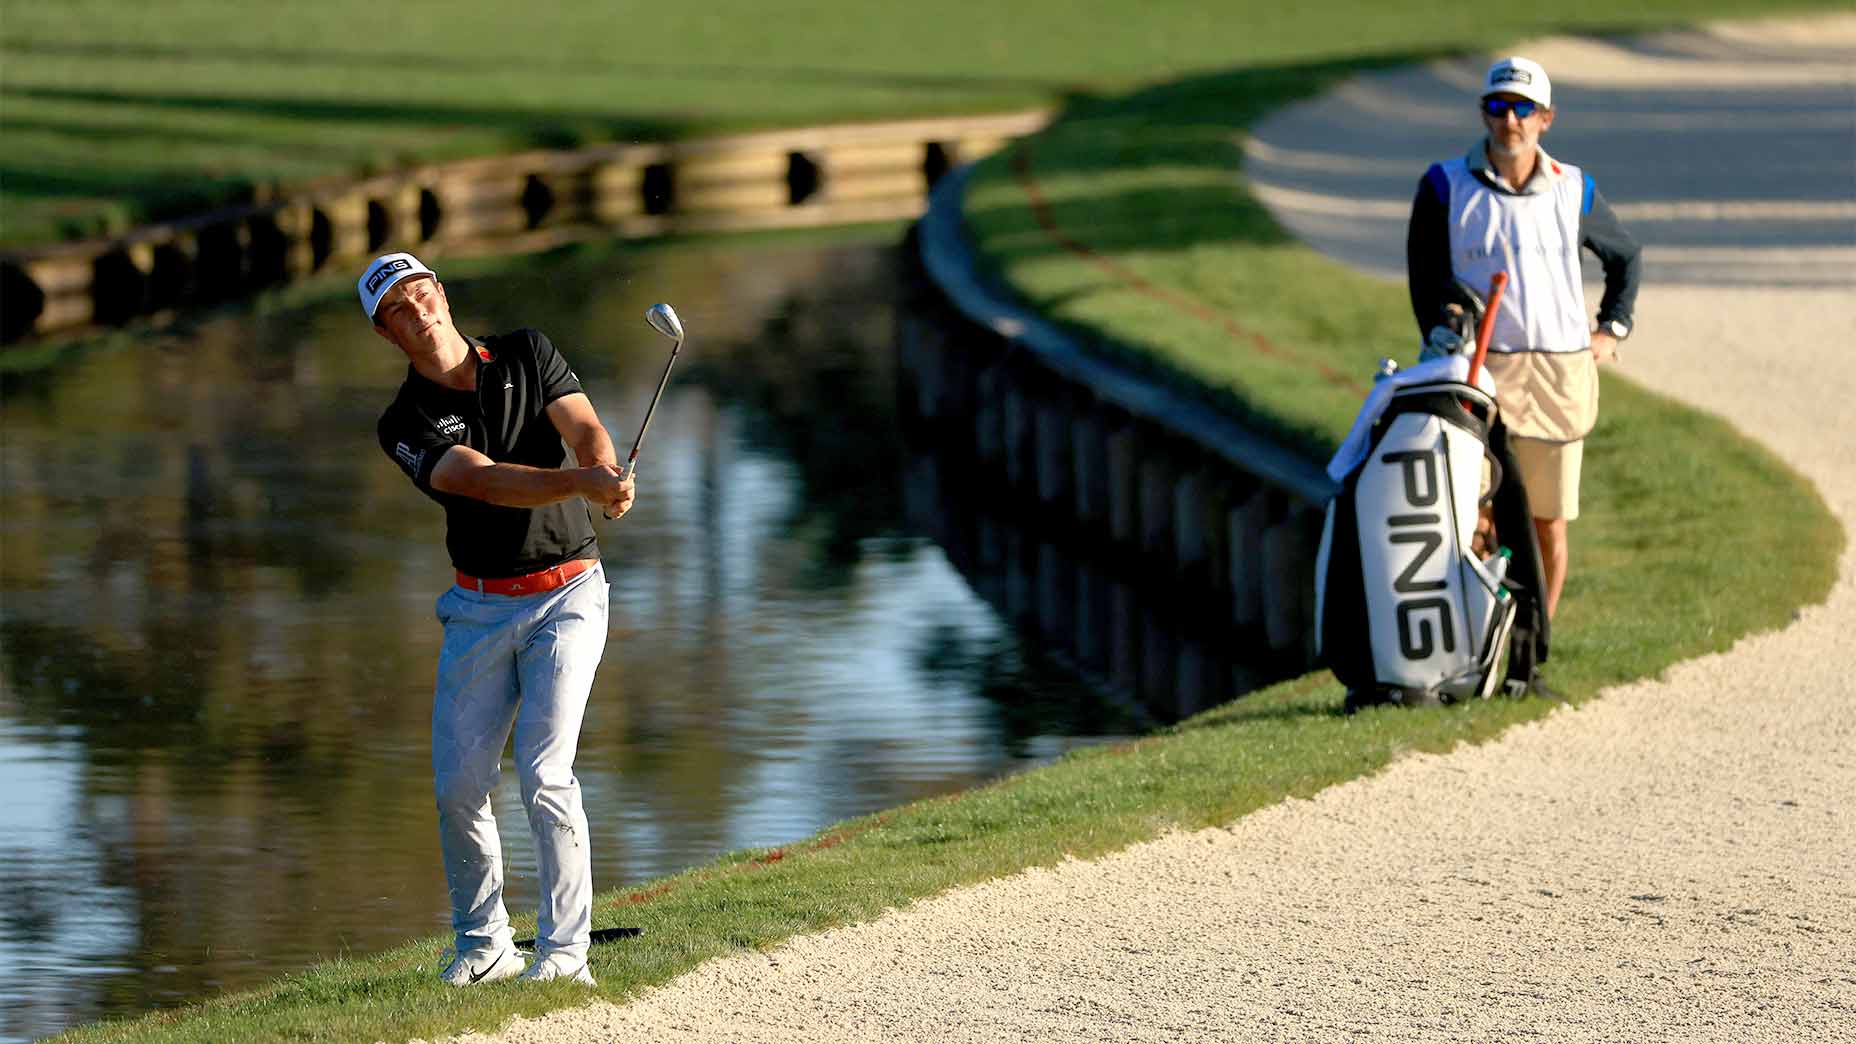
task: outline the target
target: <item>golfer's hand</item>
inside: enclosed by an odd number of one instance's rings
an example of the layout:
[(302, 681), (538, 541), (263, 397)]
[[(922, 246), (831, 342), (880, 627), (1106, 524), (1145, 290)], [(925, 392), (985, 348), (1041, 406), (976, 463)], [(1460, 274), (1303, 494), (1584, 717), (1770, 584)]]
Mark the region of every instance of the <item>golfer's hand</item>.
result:
[(619, 467), (611, 464), (601, 463), (578, 470), (577, 483), (581, 496), (591, 503), (600, 505), (607, 518), (614, 518), (623, 513), (621, 508), (629, 509), (633, 496), (633, 481)]
[(1617, 346), (1617, 339), (1609, 333), (1595, 332), (1591, 336), (1591, 349), (1595, 357), (1596, 362), (1602, 365), (1618, 362), (1619, 357)]
[(627, 473), (620, 482), (618, 495), (604, 506), (604, 514), (607, 519), (616, 520), (628, 512), (635, 502), (635, 479)]

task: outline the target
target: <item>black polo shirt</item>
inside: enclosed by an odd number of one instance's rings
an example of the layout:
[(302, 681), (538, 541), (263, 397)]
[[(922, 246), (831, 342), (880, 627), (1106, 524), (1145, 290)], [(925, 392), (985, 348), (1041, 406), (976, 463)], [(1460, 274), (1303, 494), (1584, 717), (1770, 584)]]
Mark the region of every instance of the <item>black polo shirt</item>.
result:
[(495, 462), (558, 469), (568, 456), (562, 438), (545, 409), (550, 402), (582, 390), (576, 375), (542, 332), (525, 329), (487, 338), (469, 338), (479, 368), (476, 391), (461, 391), (441, 386), (412, 370), (377, 425), (380, 445), (421, 491), (445, 508), (447, 524), (446, 546), (456, 569), (477, 578), (520, 576), (575, 559), (596, 559), (599, 554), (588, 507), (579, 497), (536, 508), (506, 507), (433, 489), (429, 481), (439, 459), (451, 446), (466, 445)]

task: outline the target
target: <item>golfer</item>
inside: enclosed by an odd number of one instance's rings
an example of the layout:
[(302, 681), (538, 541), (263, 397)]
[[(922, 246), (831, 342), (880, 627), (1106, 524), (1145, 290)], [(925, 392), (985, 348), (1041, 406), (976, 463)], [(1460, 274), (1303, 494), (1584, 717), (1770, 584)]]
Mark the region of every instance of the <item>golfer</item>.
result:
[[(442, 848), (457, 952), (440, 977), (459, 987), (516, 976), (539, 981), (563, 978), (593, 984), (587, 961), (592, 895), (588, 829), (573, 765), (584, 709), (606, 639), (608, 591), (586, 501), (600, 506), (608, 519), (622, 516), (634, 502), (634, 482), (617, 468), (613, 444), (571, 369), (545, 336), (531, 328), (483, 339), (455, 330), (445, 292), (432, 270), (408, 253), (375, 258), (358, 282), (362, 308), (378, 332), (411, 361), (406, 380), (377, 425), (381, 447), (420, 490), (443, 507), (456, 582), (435, 604), (444, 632), (433, 705), (432, 758)], [(514, 944), (502, 896), (504, 879), (500, 841), (489, 799), (512, 726), (517, 775), (539, 862), (540, 906), (536, 961), (526, 968)], [(564, 468), (566, 443), (580, 467)]]
[[(1457, 281), (1486, 293), (1495, 272), (1507, 271), (1511, 279), (1492, 329), (1487, 369), (1496, 382), (1498, 407), (1532, 512), (1544, 569), (1544, 605), (1549, 618), (1555, 613), (1569, 564), (1568, 523), (1578, 517), (1583, 441), (1596, 423), (1599, 391), (1597, 365), (1616, 360), (1618, 343), (1629, 336), (1640, 279), (1640, 250), (1598, 190), (1591, 175), (1549, 156), (1538, 144), (1555, 119), (1550, 83), (1543, 67), (1521, 56), (1497, 60), (1486, 72), (1478, 104), (1486, 136), (1461, 157), (1431, 166), (1420, 182), (1410, 217), (1407, 246), (1409, 294), (1418, 326), (1432, 344), (1455, 337), (1447, 312), (1451, 306), (1469, 307)], [(1592, 327), (1581, 278), (1580, 248), (1594, 253), (1604, 269), (1605, 289)]]

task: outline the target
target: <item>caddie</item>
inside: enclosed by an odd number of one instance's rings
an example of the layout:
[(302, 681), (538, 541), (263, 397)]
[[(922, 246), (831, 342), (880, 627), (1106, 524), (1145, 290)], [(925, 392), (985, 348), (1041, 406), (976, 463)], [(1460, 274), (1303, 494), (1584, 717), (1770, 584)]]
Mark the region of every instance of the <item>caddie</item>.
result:
[[(361, 305), (377, 333), (405, 353), (410, 363), (404, 383), (377, 425), (380, 446), (420, 491), (442, 506), (455, 582), (435, 603), (445, 633), (438, 664), (432, 720), (432, 765), (456, 950), (440, 978), (457, 987), (507, 978), (595, 982), (588, 966), (592, 887), (588, 827), (573, 766), (582, 717), (607, 636), (608, 589), (587, 503), (599, 505), (608, 519), (624, 515), (634, 502), (634, 482), (617, 467), (614, 447), (574, 373), (546, 336), (532, 328), (478, 339), (455, 330), (443, 284), (414, 255), (394, 252), (371, 261), (358, 282)], [(516, 771), (539, 862), (540, 909), (535, 963), (525, 968), (503, 902), (504, 871), (499, 835), (489, 799), (513, 727)], [(570, 446), (578, 466), (563, 467)]]
[[(1407, 250), (1409, 297), (1420, 332), (1432, 346), (1455, 340), (1451, 308), (1472, 308), (1458, 281), (1485, 295), (1495, 272), (1508, 271), (1510, 280), (1495, 318), (1486, 365), (1497, 386), (1499, 411), (1530, 504), (1544, 568), (1544, 605), (1550, 618), (1557, 608), (1569, 564), (1568, 523), (1578, 517), (1583, 443), (1597, 422), (1599, 393), (1598, 366), (1618, 359), (1618, 344), (1630, 335), (1641, 270), (1639, 245), (1627, 233), (1588, 172), (1549, 156), (1539, 144), (1556, 117), (1548, 73), (1536, 62), (1516, 56), (1498, 59), (1486, 71), (1478, 102), (1485, 137), (1461, 157), (1431, 166), (1420, 180), (1410, 215)], [(1594, 319), (1585, 301), (1579, 249), (1591, 250), (1603, 267), (1605, 288)]]

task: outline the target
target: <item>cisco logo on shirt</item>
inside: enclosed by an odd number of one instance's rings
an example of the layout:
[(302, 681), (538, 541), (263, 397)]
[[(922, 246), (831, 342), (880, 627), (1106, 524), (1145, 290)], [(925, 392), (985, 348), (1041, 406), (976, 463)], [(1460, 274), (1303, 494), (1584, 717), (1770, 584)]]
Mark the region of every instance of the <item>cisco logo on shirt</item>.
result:
[(435, 423), (438, 429), (448, 437), (460, 437), (466, 432), (466, 425), (459, 415), (452, 414), (438, 419)]

